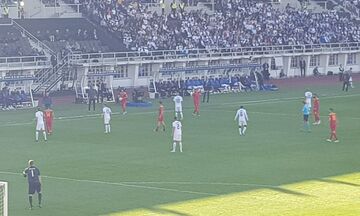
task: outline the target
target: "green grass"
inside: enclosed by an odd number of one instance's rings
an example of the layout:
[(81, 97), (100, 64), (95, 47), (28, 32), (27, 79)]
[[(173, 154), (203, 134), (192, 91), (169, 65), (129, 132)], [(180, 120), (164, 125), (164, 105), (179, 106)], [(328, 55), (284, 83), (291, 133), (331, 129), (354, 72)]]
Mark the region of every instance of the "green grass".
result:
[[(140, 208), (152, 208), (156, 205), (205, 197), (215, 194), (225, 194), (256, 189), (261, 187), (255, 185), (278, 185), (356, 172), (360, 172), (360, 144), (360, 112), (360, 89), (356, 88), (347, 93), (339, 91), (339, 86), (310, 87), (312, 91), (320, 95), (322, 122), (320, 126), (312, 127), (312, 133), (302, 133), (301, 98), (306, 87), (302, 89), (282, 89), (277, 92), (260, 92), (220, 95), (212, 96), (210, 104), (201, 104), (201, 117), (192, 117), (192, 100), (188, 96), (184, 102), (183, 141), (184, 153), (170, 153), (171, 143), (171, 122), (173, 114), (173, 105), (170, 100), (165, 100), (167, 132), (152, 132), (156, 122), (157, 104), (150, 108), (130, 108), (128, 115), (114, 115), (112, 119), (112, 134), (104, 135), (101, 116), (55, 120), (55, 132), (47, 142), (34, 143), (34, 124), (30, 124), (34, 117), (34, 110), (24, 110), (0, 112), (0, 180), (8, 181), (10, 185), (10, 215), (34, 215), (59, 216), (68, 215), (81, 216), (106, 214)], [(27, 210), (27, 181), (20, 175), (29, 159), (34, 159), (43, 176), (43, 191), (44, 203), (42, 209)], [(329, 143), (324, 140), (328, 137), (327, 110), (330, 106), (336, 110), (339, 119), (338, 134), (341, 143)], [(250, 120), (246, 136), (242, 137), (238, 136), (237, 125), (233, 120), (236, 110), (241, 103), (247, 108)], [(54, 107), (57, 117), (92, 115), (86, 111), (86, 105), (73, 105)], [(231, 186), (191, 184), (187, 185), (159, 183), (133, 183), (137, 182), (184, 182), (227, 182), (256, 184), (245, 186)], [(120, 112), (120, 105), (112, 105), (113, 112)], [(96, 114), (101, 112), (98, 106)]]

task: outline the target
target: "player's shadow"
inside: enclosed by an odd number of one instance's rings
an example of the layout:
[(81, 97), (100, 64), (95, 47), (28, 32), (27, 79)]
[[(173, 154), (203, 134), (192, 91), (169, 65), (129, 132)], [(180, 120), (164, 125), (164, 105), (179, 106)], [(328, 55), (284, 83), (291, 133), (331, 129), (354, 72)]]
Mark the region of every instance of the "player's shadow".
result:
[(311, 195), (303, 193), (296, 191), (291, 190), (280, 187), (269, 187), (267, 188), (278, 192), (289, 194), (291, 195), (302, 196), (311, 196)]
[(190, 216), (192, 215), (180, 212), (173, 210), (168, 209), (164, 209), (157, 207), (148, 207), (147, 209), (153, 212), (154, 212), (162, 214), (172, 214), (178, 216)]
[(360, 184), (352, 183), (338, 180), (328, 179), (317, 179), (318, 181), (328, 183), (339, 184), (348, 185), (346, 186), (360, 187)]

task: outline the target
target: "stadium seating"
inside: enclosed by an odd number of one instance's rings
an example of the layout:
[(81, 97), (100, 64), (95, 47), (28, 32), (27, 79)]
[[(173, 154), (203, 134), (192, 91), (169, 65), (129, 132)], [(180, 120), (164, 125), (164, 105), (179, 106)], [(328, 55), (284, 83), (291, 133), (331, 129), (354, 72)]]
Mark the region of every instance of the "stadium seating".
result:
[(49, 46), (53, 50), (59, 53), (65, 51), (70, 52), (74, 51), (90, 53), (98, 52), (121, 51), (121, 45), (119, 49), (119, 41), (115, 39), (105, 32), (85, 19), (81, 18), (76, 18), (58, 19), (54, 18), (52, 19), (33, 19), (17, 20), (18, 23), (40, 40)]
[(33, 48), (32, 47), (26, 37), (22, 37), (21, 33), (16, 29), (12, 26), (9, 26), (3, 25), (1, 26), (0, 27), (0, 56), (2, 57), (19, 56), (36, 56), (40, 54), (42, 54), (41, 53)]

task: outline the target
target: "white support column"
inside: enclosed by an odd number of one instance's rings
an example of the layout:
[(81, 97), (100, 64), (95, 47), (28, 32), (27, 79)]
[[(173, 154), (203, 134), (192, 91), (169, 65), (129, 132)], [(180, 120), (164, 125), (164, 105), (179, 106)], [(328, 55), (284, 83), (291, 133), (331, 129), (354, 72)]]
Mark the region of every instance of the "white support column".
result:
[(283, 59), (283, 69), (285, 74), (289, 77), (291, 77), (295, 75), (293, 74), (295, 73), (291, 72), (291, 57), (289, 56), (284, 56)]
[(313, 73), (309, 72), (310, 66), (310, 56), (305, 56), (304, 58), (306, 66), (305, 64), (305, 77), (308, 76), (313, 75), (311, 74)]

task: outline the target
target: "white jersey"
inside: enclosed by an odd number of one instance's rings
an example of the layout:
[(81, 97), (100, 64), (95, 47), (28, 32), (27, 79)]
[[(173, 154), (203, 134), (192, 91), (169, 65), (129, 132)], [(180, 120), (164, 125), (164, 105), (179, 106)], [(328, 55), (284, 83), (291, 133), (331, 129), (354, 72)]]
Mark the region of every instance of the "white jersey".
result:
[(44, 115), (42, 111), (38, 111), (35, 113), (36, 121), (36, 130), (40, 131), (41, 130), (45, 130), (44, 117)]
[(177, 112), (181, 112), (182, 110), (181, 111), (182, 107), (182, 103), (183, 99), (182, 97), (178, 95), (179, 96), (175, 96), (173, 100), (175, 104), (175, 109)]
[(182, 131), (182, 126), (181, 122), (176, 120), (176, 122), (175, 120), (172, 124), (173, 129), (174, 133), (173, 131), (173, 137), (174, 141), (181, 141)]
[(241, 125), (246, 125), (248, 120), (248, 117), (247, 112), (244, 108), (240, 108), (237, 112), (235, 116), (234, 120), (238, 120), (240, 126)]
[(311, 103), (313, 94), (312, 96), (312, 92), (308, 91), (306, 92), (305, 93), (305, 101), (308, 105), (311, 109)]
[(103, 110), (104, 122), (105, 124), (109, 124), (111, 118), (111, 114), (112, 112), (110, 108), (108, 107), (104, 107)]

